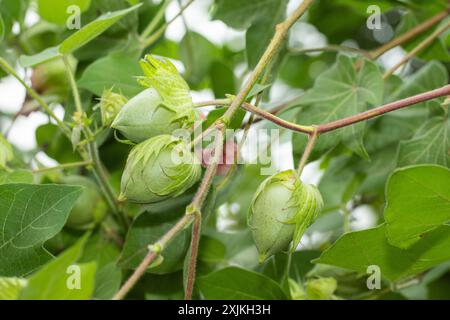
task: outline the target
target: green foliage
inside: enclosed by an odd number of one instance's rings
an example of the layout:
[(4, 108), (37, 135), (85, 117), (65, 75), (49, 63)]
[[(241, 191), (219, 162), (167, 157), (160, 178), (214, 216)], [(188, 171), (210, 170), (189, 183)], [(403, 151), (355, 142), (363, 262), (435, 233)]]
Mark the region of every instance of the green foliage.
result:
[(50, 254), (41, 245), (60, 231), (66, 222), (70, 211), (81, 192), (80, 187), (49, 185), (30, 185), (13, 184), (9, 185), (0, 185), (0, 219), (1, 231), (0, 254), (2, 258), (0, 264), (0, 276), (23, 276), (33, 271), (51, 258)]
[(387, 205), (385, 210), (386, 230), (388, 239), (390, 243), (401, 248), (407, 248), (425, 237), (426, 238), (428, 233), (450, 220), (450, 169), (437, 166), (427, 166), (423, 166), (409, 167), (395, 171), (387, 183), (386, 197)]
[[(450, 299), (450, 251), (450, 99), (444, 95), (404, 107), (404, 100), (445, 89), (449, 82), (449, 30), (442, 33), (392, 75), (382, 75), (401, 58), (395, 54), (410, 52), (448, 22), (447, 0), (315, 0), (285, 37), (275, 31), (301, 1), (278, 0), (213, 0), (209, 9), (193, 13), (195, 5), (169, 21), (166, 10), (177, 1), (103, 0), (0, 0), (0, 105), (9, 107), (0, 111), (0, 300), (113, 299), (146, 257), (155, 257), (125, 297), (131, 299), (183, 299), (192, 275), (193, 219), (202, 214), (192, 299), (272, 299), (297, 300), (384, 299)], [(184, 129), (195, 140), (194, 127), (201, 123), (203, 132), (212, 126), (235, 130), (230, 145), (240, 145), (248, 132), (247, 143), (239, 152), (246, 164), (234, 165), (227, 176), (210, 175), (211, 165), (195, 149), (194, 144), (172, 136), (173, 130)], [(308, 135), (283, 128), (278, 142), (259, 134), (259, 143), (250, 140), (257, 129), (304, 126), (309, 130), (343, 119), (349, 121), (343, 127), (319, 134), (308, 157)], [(15, 77), (28, 91), (16, 114), (3, 94), (3, 83), (12, 83)], [(16, 125), (41, 120), (34, 132), (37, 147), (24, 151)], [(248, 112), (239, 107), (230, 119), (223, 117), (230, 108), (222, 101), (239, 97), (260, 109), (252, 124)], [(369, 6), (375, 4), (382, 10), (381, 29), (368, 29)], [(367, 290), (373, 266), (379, 267), (382, 290)], [(80, 7), (80, 29), (70, 31), (67, 24), (76, 12), (67, 9), (74, 5)], [(442, 18), (407, 40), (401, 37), (433, 17)], [(296, 164), (302, 156), (308, 165), (300, 176), (291, 167), (292, 158)], [(376, 112), (394, 102), (403, 108), (380, 115)], [(374, 53), (385, 52), (393, 39), (399, 39), (395, 50), (374, 59)], [(265, 155), (282, 155), (279, 162), (263, 163)], [(185, 32), (175, 35), (172, 23), (185, 24)], [(360, 122), (360, 112), (378, 116)], [(211, 149), (214, 132), (202, 144)], [(46, 167), (50, 157), (56, 167)], [(71, 290), (79, 281), (81, 288)]]

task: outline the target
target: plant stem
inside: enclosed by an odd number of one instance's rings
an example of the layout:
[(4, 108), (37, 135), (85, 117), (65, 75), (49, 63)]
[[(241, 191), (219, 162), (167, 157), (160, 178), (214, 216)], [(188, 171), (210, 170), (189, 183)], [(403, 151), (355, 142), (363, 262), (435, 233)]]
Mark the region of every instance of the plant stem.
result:
[(176, 19), (182, 15), (183, 13), (195, 0), (189, 0), (180, 10), (175, 17), (174, 17), (165, 24), (158, 29), (151, 35), (148, 37), (141, 40), (143, 49), (148, 47), (150, 46), (160, 38), (164, 33), (169, 25), (173, 23)]
[(289, 30), (295, 23), (306, 11), (312, 4), (315, 0), (304, 0), (298, 8), (283, 22), (277, 25), (275, 34), (266, 50), (252, 73), (242, 89), (234, 99), (226, 113), (224, 114), (223, 119), (226, 123), (230, 122), (233, 116), (236, 111), (246, 99), (251, 90), (258, 80), (261, 74), (267, 65), (277, 53), (281, 45), (285, 39)]
[(408, 42), (429, 29), (435, 25), (448, 16), (448, 8), (427, 20), (418, 25), (412, 29), (388, 42), (383, 45), (377, 49), (369, 52), (370, 59), (376, 59), (391, 49), (397, 46)]
[[(159, 256), (160, 252), (156, 252), (151, 250), (149, 252), (132, 275), (121, 288), (116, 294), (113, 298), (113, 300), (119, 300), (123, 299), (126, 295), (134, 286), (137, 282), (145, 273), (149, 265)], [(160, 251), (164, 250), (164, 249), (176, 235), (187, 227), (192, 221), (194, 217), (193, 215), (185, 215), (155, 244), (160, 247)]]
[(72, 71), (69, 60), (67, 55), (64, 55), (62, 58), (66, 68), (66, 72), (68, 76), (71, 88), (72, 88), (72, 92), (75, 104), (76, 110), (81, 115), (83, 112), (83, 110), (80, 96), (76, 82), (74, 73)]
[[(82, 130), (84, 135), (88, 142), (87, 146), (90, 160), (93, 164), (93, 172), (98, 184), (107, 203), (114, 214), (122, 224), (126, 231), (128, 227), (128, 221), (124, 214), (122, 214), (118, 206), (114, 192), (108, 180), (108, 178), (98, 152), (98, 147), (92, 132), (88, 126), (83, 126)], [(63, 56), (63, 60), (65, 64), (67, 73), (71, 87), (77, 112), (81, 115), (84, 113), (78, 88), (76, 82), (74, 73), (73, 73), (67, 56)]]
[[(248, 94), (269, 62), (271, 61), (285, 37), (289, 29), (304, 13), (313, 2), (315, 0), (304, 0), (302, 3), (286, 21), (278, 25), (275, 35), (263, 56), (247, 82), (233, 101), (230, 107), (224, 115), (216, 121), (215, 128), (219, 133), (220, 139), (216, 138), (215, 145), (215, 155), (212, 163), (208, 168), (203, 179), (200, 187), (188, 208), (193, 208), (198, 211), (207, 195), (217, 169), (219, 159), (223, 155), (216, 151), (222, 150), (223, 146), (224, 133), (227, 126), (234, 114), (245, 100)], [(144, 259), (139, 266), (115, 296), (114, 299), (122, 299), (135, 284), (145, 272), (148, 265), (159, 255), (151, 251)], [(192, 221), (193, 214), (187, 214), (161, 239), (165, 241), (159, 241), (162, 251), (164, 246), (160, 244), (165, 244), (175, 236), (188, 224)]]
[(69, 139), (71, 135), (71, 131), (69, 127), (62, 121), (58, 118), (50, 107), (36, 91), (26, 84), (24, 80), (22, 80), (11, 66), (7, 62), (7, 61), (0, 57), (0, 67), (8, 74), (12, 76), (21, 83), (21, 84), (27, 91), (30, 96), (35, 99), (45, 112), (55, 121), (58, 126)]
[(319, 135), (316, 127), (313, 132), (309, 134), (309, 137), (308, 142), (301, 158), (299, 164), (297, 171), (298, 177), (301, 177), (303, 171), (306, 165), (310, 155), (313, 149)]
[(187, 281), (185, 295), (185, 300), (191, 300), (193, 292), (196, 274), (196, 270), (198, 251), (199, 243), (200, 239), (202, 218), (200, 213), (196, 213), (193, 226), (191, 244), (191, 253), (189, 259), (188, 269), (187, 274)]
[(366, 51), (361, 49), (344, 46), (338, 45), (327, 45), (329, 46), (313, 48), (291, 49), (289, 50), (289, 54), (294, 55), (317, 52), (348, 52), (360, 54), (365, 56), (369, 58), (372, 57), (369, 55), (371, 54)]
[(163, 4), (154, 17), (150, 23), (142, 33), (140, 37), (141, 39), (145, 39), (151, 35), (154, 32), (158, 25), (163, 19), (167, 8), (171, 2), (173, 0), (165, 0)]
[(410, 106), (419, 103), (437, 98), (443, 96), (450, 95), (450, 85), (446, 85), (446, 86), (430, 91), (422, 93), (417, 95), (393, 102), (387, 104), (352, 116), (338, 120), (325, 124), (319, 125), (317, 128), (317, 132), (320, 134), (335, 130), (344, 127), (363, 121), (377, 117), (383, 114), (387, 113)]
[(92, 161), (80, 161), (82, 162), (78, 162), (63, 164), (53, 167), (48, 168), (44, 168), (33, 170), (33, 173), (44, 173), (59, 170), (74, 168), (87, 166), (92, 165)]
[(405, 55), (397, 64), (387, 71), (384, 75), (384, 79), (388, 78), (390, 76), (403, 65), (415, 56), (420, 52), (431, 45), (435, 39), (441, 35), (443, 33), (450, 28), (450, 22), (449, 22), (434, 31), (431, 35), (426, 38), (412, 50)]

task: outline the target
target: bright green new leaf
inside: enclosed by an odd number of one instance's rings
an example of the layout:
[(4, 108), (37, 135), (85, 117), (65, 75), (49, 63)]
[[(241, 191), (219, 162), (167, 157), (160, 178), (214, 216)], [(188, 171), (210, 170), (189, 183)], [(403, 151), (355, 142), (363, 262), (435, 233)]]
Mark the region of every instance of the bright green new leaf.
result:
[(450, 259), (450, 226), (442, 226), (426, 235), (422, 240), (413, 245), (407, 250), (401, 249), (390, 245), (386, 237), (386, 226), (382, 225), (376, 228), (344, 234), (338, 241), (329, 248), (323, 252), (320, 258), (313, 262), (332, 265), (356, 271), (366, 275), (368, 266), (375, 265), (381, 269), (381, 276), (391, 281), (395, 281), (410, 276), (417, 274)]
[(27, 285), (27, 281), (26, 279), (18, 278), (8, 278), (0, 277), (0, 301), (3, 300), (17, 300), (22, 289)]
[(81, 47), (95, 38), (105, 31), (123, 17), (133, 11), (139, 8), (141, 4), (136, 5), (127, 9), (117, 11), (104, 14), (75, 33), (63, 41), (61, 45), (59, 50), (61, 54), (69, 54)]
[(70, 10), (72, 5), (77, 7), (80, 13), (86, 11), (89, 7), (91, 3), (91, 0), (56, 0), (58, 1), (50, 0), (38, 0), (38, 12), (41, 17), (47, 21), (53, 23), (60, 25), (65, 25), (69, 18), (78, 12), (78, 11)]
[(212, 299), (216, 300), (220, 299), (231, 300), (283, 300), (287, 298), (285, 294), (278, 283), (263, 275), (252, 271), (236, 267), (227, 267), (204, 276), (197, 279), (197, 285), (202, 295), (207, 299)]
[[(307, 125), (317, 125), (337, 120), (366, 111), (371, 106), (376, 106), (381, 104), (383, 100), (384, 85), (382, 75), (377, 65), (365, 59), (358, 71), (357, 60), (340, 54), (334, 66), (320, 75), (316, 80), (314, 87), (303, 96), (300, 102), (304, 107), (299, 113), (298, 122)], [(332, 135), (327, 135), (318, 140), (315, 149), (315, 153), (322, 154), (342, 141), (351, 149), (363, 157), (367, 157), (363, 142), (365, 123), (361, 122), (335, 131)], [(308, 137), (300, 135), (294, 135), (295, 153), (303, 152)]]
[(41, 246), (44, 242), (57, 234), (63, 227), (74, 204), (81, 192), (81, 188), (72, 186), (49, 185), (9, 184), (0, 186), (0, 276), (25, 276), (49, 260), (52, 256)]
[(20, 295), (20, 299), (25, 300), (86, 300), (90, 299), (94, 289), (94, 280), (97, 267), (95, 263), (75, 264), (82, 255), (84, 246), (90, 234), (86, 234), (73, 246), (64, 252), (58, 257), (44, 266), (37, 272), (28, 279), (28, 285), (22, 291)]
[(34, 181), (34, 177), (32, 172), (27, 170), (18, 170), (10, 172), (6, 171), (1, 171), (0, 169), (0, 185), (9, 184), (14, 184), (21, 183), (32, 184)]
[(58, 46), (47, 49), (42, 52), (32, 56), (22, 55), (20, 58), (20, 62), (23, 67), (31, 67), (48, 61), (63, 55), (67, 55), (71, 53), (90, 42), (92, 40), (97, 37), (126, 15), (139, 8), (141, 4), (122, 10), (106, 13), (74, 33), (66, 39)]
[(427, 236), (427, 233), (450, 221), (450, 170), (443, 167), (431, 165), (416, 166), (409, 167), (395, 171), (389, 179), (387, 185), (386, 191), (387, 205), (384, 214), (386, 222), (386, 234), (390, 243), (395, 246), (402, 248), (407, 248)]

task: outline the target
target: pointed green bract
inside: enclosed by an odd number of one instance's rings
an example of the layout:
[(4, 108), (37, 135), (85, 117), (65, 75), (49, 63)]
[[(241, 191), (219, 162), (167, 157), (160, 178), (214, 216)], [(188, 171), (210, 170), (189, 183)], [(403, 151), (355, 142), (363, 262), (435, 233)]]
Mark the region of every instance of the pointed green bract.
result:
[(143, 203), (152, 203), (180, 195), (197, 182), (201, 175), (201, 168), (200, 163), (196, 157), (190, 150), (189, 146), (184, 141), (169, 135), (160, 135), (137, 145), (130, 153), (122, 178), (121, 187), (121, 197), (132, 202)]
[(323, 207), (323, 201), (321, 196), (316, 187), (302, 183), (298, 178), (296, 172), (292, 170), (288, 170), (274, 175), (266, 179), (258, 188), (253, 198), (248, 217), (249, 224), (252, 229), (255, 242), (260, 255), (260, 260), (263, 261), (272, 255), (281, 251), (288, 249), (289, 244), (293, 242), (292, 249), (296, 248), (307, 227), (316, 219)]
[(193, 102), (190, 93), (189, 87), (176, 68), (168, 59), (160, 60), (150, 55), (146, 55), (144, 59), (140, 63), (141, 67), (144, 72), (145, 76), (138, 79), (139, 83), (145, 87), (154, 88), (167, 106), (178, 110), (188, 108), (192, 108)]

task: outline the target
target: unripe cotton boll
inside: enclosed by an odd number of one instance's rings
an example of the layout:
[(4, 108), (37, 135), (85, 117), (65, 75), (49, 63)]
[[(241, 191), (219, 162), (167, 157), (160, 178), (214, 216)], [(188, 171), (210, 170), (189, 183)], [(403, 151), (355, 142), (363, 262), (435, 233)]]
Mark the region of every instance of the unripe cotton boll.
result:
[(192, 126), (195, 120), (195, 113), (194, 109), (178, 109), (165, 105), (155, 89), (150, 88), (145, 90), (130, 100), (124, 106), (118, 114), (111, 126), (115, 129), (119, 130), (126, 138), (138, 143), (159, 135), (173, 133), (175, 130)]
[(288, 170), (276, 174), (266, 179), (258, 188), (253, 198), (250, 208), (248, 218), (249, 224), (252, 230), (254, 240), (262, 261), (277, 253), (288, 249), (290, 243), (293, 242), (292, 248), (295, 249), (306, 229), (317, 217), (323, 206), (323, 200), (317, 188), (311, 185), (302, 183), (298, 177), (296, 172), (292, 170)]
[(83, 190), (68, 218), (66, 226), (70, 228), (81, 230), (89, 229), (93, 227), (104, 218), (107, 210), (107, 206), (98, 190), (97, 186), (91, 179), (81, 176), (69, 176), (62, 178), (61, 182), (65, 184), (72, 185), (82, 186)]
[(161, 135), (156, 137), (149, 139), (135, 146), (129, 155), (125, 169), (122, 176), (120, 200), (126, 200), (138, 203), (155, 203), (171, 197), (175, 197), (182, 194), (199, 180), (201, 175), (201, 169), (200, 162), (191, 151), (189, 145), (184, 141), (169, 135)]

